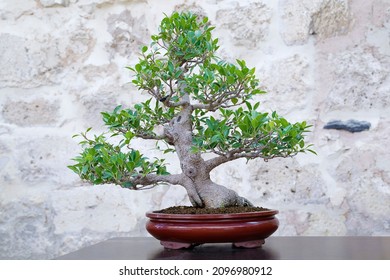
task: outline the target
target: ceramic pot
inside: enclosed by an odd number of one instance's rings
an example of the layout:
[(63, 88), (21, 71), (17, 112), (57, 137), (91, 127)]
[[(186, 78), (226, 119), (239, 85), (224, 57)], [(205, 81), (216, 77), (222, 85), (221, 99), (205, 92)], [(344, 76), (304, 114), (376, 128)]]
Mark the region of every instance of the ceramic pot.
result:
[(279, 212), (276, 210), (268, 210), (257, 212), (226, 214), (168, 214), (149, 212), (145, 215), (150, 219), (146, 225), (147, 231), (158, 240), (165, 248), (174, 249), (190, 248), (205, 243), (232, 243), (236, 247), (253, 248), (262, 246), (264, 240), (277, 230), (279, 222), (275, 215)]

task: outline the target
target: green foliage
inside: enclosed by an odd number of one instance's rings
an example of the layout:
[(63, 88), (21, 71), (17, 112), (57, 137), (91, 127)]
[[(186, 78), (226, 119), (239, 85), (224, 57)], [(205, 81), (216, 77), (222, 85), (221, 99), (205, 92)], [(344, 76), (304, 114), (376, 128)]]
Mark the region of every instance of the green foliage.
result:
[(152, 42), (149, 48), (146, 46), (142, 47), (142, 56), (138, 64), (133, 68), (129, 68), (136, 73), (133, 83), (143, 90), (155, 91), (155, 95), (159, 97), (169, 96), (177, 100), (180, 96), (180, 91), (177, 90), (180, 85), (172, 83), (174, 80), (183, 79), (185, 74), (192, 71), (200, 62), (205, 63), (209, 63), (215, 52), (218, 48), (218, 40), (211, 39), (211, 31), (214, 27), (209, 27), (208, 19), (204, 18), (202, 21), (198, 21), (196, 16), (189, 13), (179, 14), (175, 13), (170, 17), (165, 17), (161, 22), (159, 34), (151, 36)]
[(73, 160), (77, 163), (68, 167), (82, 178), (95, 184), (114, 183), (129, 188), (134, 187), (131, 182), (134, 178), (152, 173), (163, 175), (168, 174), (163, 160), (157, 159), (150, 161), (137, 150), (131, 149), (125, 152), (122, 151), (123, 145), (116, 145), (109, 143), (104, 135), (94, 136), (94, 139), (89, 139), (86, 134), (91, 129), (88, 129), (86, 133), (82, 133), (73, 137), (80, 136), (84, 139), (80, 143), (83, 147), (83, 152)]
[(177, 108), (169, 108), (162, 106), (160, 102), (152, 103), (152, 98), (142, 103), (135, 105), (133, 109), (122, 109), (122, 106), (118, 106), (111, 112), (102, 112), (103, 120), (105, 124), (114, 134), (114, 136), (121, 135), (125, 138), (122, 143), (128, 145), (134, 137), (140, 137), (146, 139), (152, 139), (159, 140), (155, 132), (155, 128), (169, 122), (177, 113)]
[(293, 124), (288, 122), (285, 118), (281, 117), (275, 112), (271, 114), (267, 113), (261, 113), (257, 111), (259, 103), (253, 105), (246, 103), (246, 109), (241, 107), (236, 110), (224, 109), (219, 110), (221, 116), (218, 120), (214, 117), (205, 115), (195, 119), (195, 135), (193, 139), (194, 150), (205, 152), (214, 152), (218, 154), (236, 156), (242, 156), (251, 159), (260, 157), (266, 159), (277, 157), (285, 157), (294, 155), (299, 152), (313, 151), (309, 149), (311, 145), (305, 146), (304, 137), (304, 133), (308, 132), (309, 125), (304, 121)]
[(211, 112), (219, 107), (229, 107), (243, 104), (257, 94), (263, 94), (264, 92), (258, 88), (259, 82), (255, 75), (255, 68), (250, 69), (246, 66), (245, 62), (241, 60), (237, 60), (238, 65), (222, 61), (199, 66), (199, 73), (186, 77), (187, 90), (192, 94), (194, 99), (204, 104), (209, 104)]
[(237, 65), (219, 60), (214, 53), (218, 50), (218, 39), (213, 39), (211, 33), (214, 28), (210, 27), (207, 17), (199, 21), (195, 15), (188, 13), (175, 13), (170, 17), (165, 17), (162, 21), (159, 35), (153, 35), (150, 47), (145, 46), (141, 48), (142, 53), (139, 61), (134, 68), (129, 67), (135, 74), (134, 84), (141, 90), (145, 90), (159, 100), (164, 98), (172, 102), (178, 102), (185, 93), (190, 94), (192, 98), (204, 104), (209, 104), (211, 110), (216, 110), (218, 106), (222, 105), (222, 107), (241, 104), (256, 94), (265, 93), (258, 88), (259, 83), (255, 75), (255, 68), (248, 68), (243, 60), (237, 60)]
[[(305, 122), (291, 123), (276, 113), (262, 113), (258, 111), (259, 103), (253, 105), (249, 102), (253, 96), (266, 93), (259, 88), (259, 81), (255, 75), (255, 68), (248, 67), (244, 61), (239, 59), (232, 63), (221, 60), (215, 55), (219, 47), (217, 39), (213, 39), (211, 32), (213, 28), (206, 17), (200, 19), (190, 13), (175, 13), (162, 19), (158, 34), (151, 36), (151, 45), (141, 47), (139, 62), (133, 67), (128, 67), (134, 74), (133, 84), (140, 90), (147, 92), (152, 98), (129, 109), (118, 106), (111, 112), (102, 112), (103, 121), (109, 129), (109, 133), (89, 139), (85, 133), (79, 134), (84, 138), (80, 143), (83, 149), (80, 155), (74, 159), (76, 164), (68, 167), (82, 178), (96, 184), (105, 183), (114, 183), (127, 187), (136, 187), (132, 184), (148, 182), (138, 179), (151, 174), (164, 175), (168, 174), (163, 160), (157, 159), (150, 161), (139, 152), (131, 147), (131, 140), (135, 137), (166, 142), (165, 154), (176, 150), (171, 135), (156, 132), (157, 128), (169, 127), (177, 116), (184, 112), (183, 108), (191, 108), (193, 143), (192, 147), (186, 147), (196, 153), (211, 152), (231, 160), (242, 157), (247, 159), (262, 158), (266, 160), (276, 157), (285, 157), (308, 151), (315, 153), (304, 141), (304, 135), (310, 126)], [(110, 143), (112, 137), (121, 139), (117, 145)]]

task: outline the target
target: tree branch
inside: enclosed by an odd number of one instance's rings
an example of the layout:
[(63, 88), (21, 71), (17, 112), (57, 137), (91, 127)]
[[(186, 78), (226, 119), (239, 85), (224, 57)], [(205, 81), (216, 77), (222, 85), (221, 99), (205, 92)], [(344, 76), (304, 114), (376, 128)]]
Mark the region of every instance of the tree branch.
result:
[[(207, 161), (206, 162), (207, 167), (206, 168), (210, 171), (220, 165), (227, 162), (242, 158), (250, 159), (261, 158), (267, 161), (274, 158), (279, 157), (285, 158), (288, 157), (292, 157), (298, 153), (287, 153), (282, 150), (277, 154), (263, 155), (262, 153), (264, 149), (269, 148), (269, 146), (275, 139), (272, 138), (272, 131), (271, 133), (252, 139), (245, 139), (242, 147), (230, 150), (231, 151), (224, 152), (213, 150), (214, 153), (218, 155), (218, 156)], [(270, 137), (266, 144), (256, 148), (250, 147), (252, 144), (256, 143), (268, 137)]]
[[(169, 139), (168, 135), (165, 134), (165, 133), (161, 135), (153, 134), (137, 131), (131, 131), (131, 133), (133, 133), (135, 137), (140, 138), (147, 140), (156, 140), (156, 141), (160, 140), (164, 140), (168, 141)], [(124, 135), (131, 130), (128, 130), (121, 128), (114, 129)]]
[(233, 156), (225, 155), (221, 155), (206, 161), (205, 164), (206, 164), (206, 168), (209, 172), (210, 171), (222, 164), (241, 158), (252, 159), (260, 158), (266, 161), (267, 161), (274, 158), (283, 158), (292, 157), (296, 155), (296, 153), (292, 154), (284, 154), (265, 156), (261, 154), (261, 150), (256, 152), (244, 152), (232, 155)]
[(182, 174), (159, 175), (155, 174), (147, 174), (146, 176), (140, 175), (136, 177), (126, 178), (125, 176), (121, 181), (122, 185), (126, 183), (131, 183), (132, 186), (130, 188), (134, 190), (141, 190), (148, 189), (153, 187), (159, 183), (168, 183), (174, 185), (183, 185), (184, 175)]
[(239, 98), (241, 93), (243, 92), (243, 88), (238, 88), (240, 89), (234, 90), (226, 91), (219, 94), (212, 96), (215, 98), (207, 100), (209, 102), (205, 104), (203, 103), (195, 104), (193, 105), (194, 109), (201, 109), (209, 111), (215, 111), (220, 108), (228, 108), (237, 106), (241, 105), (245, 103), (245, 99), (240, 102), (235, 104), (224, 104), (230, 101), (234, 98)]

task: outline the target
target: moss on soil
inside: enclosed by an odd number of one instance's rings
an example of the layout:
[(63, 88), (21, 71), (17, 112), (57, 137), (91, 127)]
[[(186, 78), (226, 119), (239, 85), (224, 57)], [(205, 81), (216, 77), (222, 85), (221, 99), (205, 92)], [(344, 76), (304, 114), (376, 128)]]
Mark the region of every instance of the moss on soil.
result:
[(260, 207), (234, 207), (212, 208), (199, 208), (188, 206), (174, 206), (176, 207), (171, 207), (164, 209), (156, 211), (153, 212), (155, 213), (174, 214), (229, 214), (236, 213), (257, 212), (266, 211), (270, 209), (268, 209)]

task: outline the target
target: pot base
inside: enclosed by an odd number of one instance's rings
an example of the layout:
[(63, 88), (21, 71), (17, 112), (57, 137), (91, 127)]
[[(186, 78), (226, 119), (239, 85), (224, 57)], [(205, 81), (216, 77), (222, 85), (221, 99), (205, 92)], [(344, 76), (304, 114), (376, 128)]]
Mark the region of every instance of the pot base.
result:
[[(193, 243), (174, 242), (168, 241), (160, 241), (160, 243), (164, 248), (169, 249), (177, 250), (180, 249), (190, 249), (203, 244)], [(246, 249), (255, 248), (260, 248), (265, 242), (263, 239), (262, 240), (258, 240), (242, 242), (238, 242), (232, 243), (232, 246), (236, 248), (248, 248)]]
[(242, 248), (256, 248), (263, 247), (261, 246), (265, 243), (264, 239), (259, 240), (249, 241), (243, 242), (239, 242), (233, 243), (233, 247)]
[(169, 249), (175, 249), (173, 250), (182, 249), (191, 249), (202, 244), (190, 243), (177, 242), (165, 241), (160, 241), (160, 243), (164, 248)]

